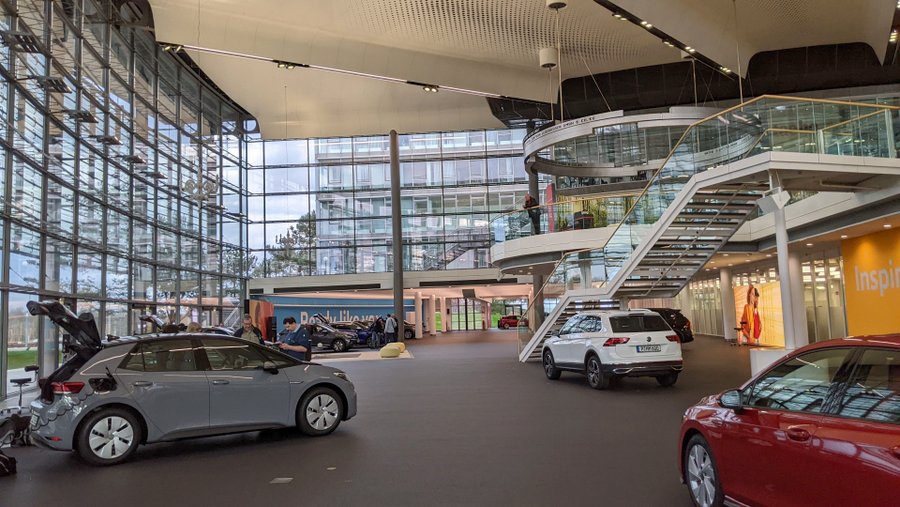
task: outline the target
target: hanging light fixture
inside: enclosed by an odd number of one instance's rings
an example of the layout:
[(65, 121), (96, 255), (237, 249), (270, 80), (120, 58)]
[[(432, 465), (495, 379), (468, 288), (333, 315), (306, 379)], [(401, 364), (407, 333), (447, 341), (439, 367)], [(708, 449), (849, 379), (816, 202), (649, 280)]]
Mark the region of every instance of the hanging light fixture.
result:
[(560, 111), (560, 123), (564, 120), (563, 90), (562, 85), (561, 52), (561, 40), (560, 19), (560, 15), (559, 11), (567, 6), (567, 2), (562, 0), (546, 0), (546, 4), (548, 8), (554, 10), (556, 13), (556, 34), (557, 42), (556, 46), (557, 56), (557, 63), (559, 87), (558, 91), (559, 95)]

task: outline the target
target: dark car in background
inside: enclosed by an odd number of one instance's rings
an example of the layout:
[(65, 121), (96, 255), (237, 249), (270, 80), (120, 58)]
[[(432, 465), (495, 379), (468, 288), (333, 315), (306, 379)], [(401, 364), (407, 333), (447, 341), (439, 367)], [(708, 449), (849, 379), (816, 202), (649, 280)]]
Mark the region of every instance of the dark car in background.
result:
[(648, 310), (658, 313), (675, 332), (679, 336), (679, 340), (681, 344), (692, 342), (694, 339), (690, 320), (682, 314), (680, 309), (662, 308), (648, 308)]
[(508, 329), (511, 327), (516, 327), (520, 325), (527, 326), (528, 324), (528, 319), (523, 317), (519, 315), (510, 314), (502, 317), (498, 320), (498, 328), (504, 329)]
[(320, 322), (309, 322), (310, 343), (314, 348), (325, 349), (330, 349), (336, 352), (343, 352), (358, 344), (358, 339), (356, 333), (337, 329), (328, 324)]
[(369, 339), (372, 335), (374, 331), (372, 322), (354, 321), (337, 321), (329, 324), (336, 329), (342, 331), (355, 334), (357, 338), (355, 345), (367, 345)]

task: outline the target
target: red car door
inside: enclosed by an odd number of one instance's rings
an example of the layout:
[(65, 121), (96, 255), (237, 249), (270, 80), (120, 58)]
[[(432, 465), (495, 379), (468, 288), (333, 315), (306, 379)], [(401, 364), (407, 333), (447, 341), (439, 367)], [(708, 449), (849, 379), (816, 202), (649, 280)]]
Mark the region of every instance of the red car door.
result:
[(717, 442), (711, 442), (721, 458), (717, 460), (725, 493), (735, 499), (753, 505), (824, 505), (801, 492), (816, 490), (819, 479), (819, 470), (810, 449), (820, 423), (821, 412), (835, 395), (839, 373), (847, 370), (846, 362), (850, 351), (846, 348), (815, 350), (781, 362), (743, 390), (745, 408), (737, 413), (730, 411), (721, 419), (722, 430)]
[(852, 375), (832, 416), (822, 416), (809, 452), (818, 471), (819, 482), (812, 496), (820, 500), (820, 504), (881, 506), (896, 505), (900, 502), (900, 415), (900, 350), (868, 348), (862, 350)]

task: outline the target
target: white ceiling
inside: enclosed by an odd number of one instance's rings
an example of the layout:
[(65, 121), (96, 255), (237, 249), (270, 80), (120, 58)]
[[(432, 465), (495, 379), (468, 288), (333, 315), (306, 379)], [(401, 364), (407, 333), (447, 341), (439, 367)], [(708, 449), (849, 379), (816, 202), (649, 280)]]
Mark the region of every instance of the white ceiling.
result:
[[(312, 64), (548, 102), (554, 96), (556, 76), (538, 66), (539, 48), (554, 46), (556, 17), (543, 0), (151, 0), (157, 40), (252, 54), (282, 60)], [(272, 63), (191, 52), (192, 57), (215, 83), (259, 120), (263, 138), (338, 136), (385, 133), (392, 129), (407, 132), (503, 127), (492, 115), (484, 98), (448, 92), (426, 93), (418, 87), (308, 69), (279, 69)], [(832, 0), (737, 0), (742, 66), (756, 51), (828, 43), (861, 41), (871, 43), (879, 54), (883, 53), (896, 0), (870, 0), (851, 2)], [(592, 0), (569, 0), (569, 6), (560, 12), (563, 54), (563, 78), (678, 61), (681, 55), (635, 24), (620, 21)], [(620, 5), (721, 63), (737, 70), (732, 3), (728, 0), (619, 0)]]
[(620, 7), (656, 25), (671, 36), (717, 62), (735, 71), (741, 69), (745, 74), (750, 58), (757, 53), (772, 50), (830, 44), (864, 42), (872, 46), (879, 58), (883, 60), (898, 0), (735, 0), (614, 0)]

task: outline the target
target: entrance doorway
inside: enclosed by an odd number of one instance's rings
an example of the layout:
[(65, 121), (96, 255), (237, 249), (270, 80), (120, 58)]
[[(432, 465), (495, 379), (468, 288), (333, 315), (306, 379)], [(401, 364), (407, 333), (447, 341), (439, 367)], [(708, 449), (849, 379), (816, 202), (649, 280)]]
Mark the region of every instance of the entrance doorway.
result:
[(483, 325), (483, 304), (479, 301), (466, 298), (455, 298), (449, 300), (449, 304), (451, 323), (451, 327), (454, 331), (477, 330), (481, 330)]

